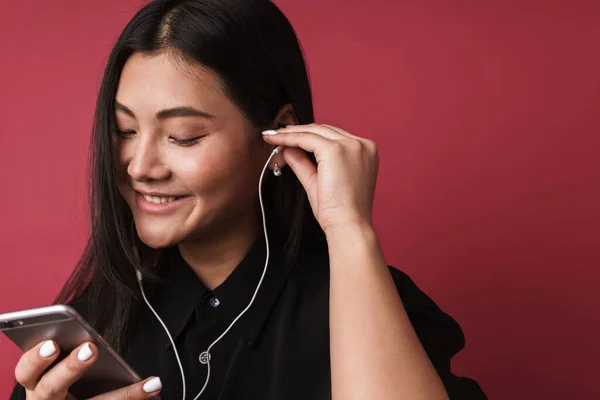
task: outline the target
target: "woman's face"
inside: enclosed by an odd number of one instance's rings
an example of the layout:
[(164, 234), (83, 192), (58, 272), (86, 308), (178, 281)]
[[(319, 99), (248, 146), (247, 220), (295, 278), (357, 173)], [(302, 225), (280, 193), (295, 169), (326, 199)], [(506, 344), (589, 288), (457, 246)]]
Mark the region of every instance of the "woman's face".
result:
[(115, 161), (119, 189), (132, 211), (140, 239), (150, 247), (159, 248), (209, 237), (216, 238), (232, 229), (248, 228), (254, 219), (259, 176), (271, 150), (239, 108), (224, 94), (218, 78), (209, 70), (186, 62), (163, 52), (155, 55), (133, 54), (124, 66), (116, 95), (116, 122), (119, 133), (114, 137)]

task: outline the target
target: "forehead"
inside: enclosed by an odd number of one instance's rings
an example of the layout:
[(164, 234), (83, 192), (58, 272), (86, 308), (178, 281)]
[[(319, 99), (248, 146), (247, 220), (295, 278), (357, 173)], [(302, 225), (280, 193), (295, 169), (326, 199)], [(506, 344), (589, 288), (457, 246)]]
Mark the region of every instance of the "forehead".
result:
[(116, 96), (117, 101), (131, 109), (136, 113), (153, 113), (162, 109), (181, 106), (194, 106), (208, 112), (210, 110), (217, 114), (219, 110), (224, 111), (232, 105), (222, 88), (221, 82), (217, 75), (207, 68), (188, 61), (181, 57), (168, 52), (162, 52), (155, 54), (146, 54), (137, 52), (132, 54), (125, 64), (121, 74)]

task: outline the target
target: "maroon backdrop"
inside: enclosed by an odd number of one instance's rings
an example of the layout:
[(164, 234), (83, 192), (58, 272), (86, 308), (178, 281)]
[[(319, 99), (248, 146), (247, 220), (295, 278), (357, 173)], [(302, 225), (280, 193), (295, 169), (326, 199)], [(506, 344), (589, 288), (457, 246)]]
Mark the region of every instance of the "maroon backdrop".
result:
[[(376, 222), (388, 262), (408, 272), (424, 290), (460, 322), (467, 335), (467, 348), (454, 361), (455, 371), (475, 377), (493, 399), (600, 399), (597, 373), (600, 355), (596, 331), (600, 326), (599, 266), (600, 212), (600, 3), (596, 1), (420, 1), (279, 0), (281, 6), (296, 27), (306, 51), (313, 83), (318, 121), (339, 126), (377, 141), (381, 149), (381, 169), (376, 202)], [(49, 304), (75, 263), (87, 233), (85, 199), (85, 164), (94, 103), (102, 67), (114, 40), (141, 2), (137, 0), (86, 1), (74, 0), (32, 0), (13, 2), (3, 1), (0, 7), (0, 241), (3, 261), (0, 270), (0, 312)], [(0, 340), (0, 398), (11, 389), (18, 350), (2, 336)]]

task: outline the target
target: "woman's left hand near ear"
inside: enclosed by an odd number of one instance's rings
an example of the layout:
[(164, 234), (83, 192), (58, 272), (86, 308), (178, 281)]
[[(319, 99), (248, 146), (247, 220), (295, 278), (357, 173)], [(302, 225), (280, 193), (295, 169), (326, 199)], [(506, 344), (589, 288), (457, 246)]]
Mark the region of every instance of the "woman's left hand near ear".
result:
[[(286, 163), (294, 172), (306, 190), (314, 215), (326, 234), (356, 226), (372, 226), (372, 209), (378, 169), (378, 155), (377, 146), (373, 141), (355, 136), (339, 128), (327, 125), (310, 124), (289, 127), (263, 133), (265, 141), (274, 145), (285, 146), (282, 155)], [(306, 152), (314, 153), (317, 163), (316, 167)]]

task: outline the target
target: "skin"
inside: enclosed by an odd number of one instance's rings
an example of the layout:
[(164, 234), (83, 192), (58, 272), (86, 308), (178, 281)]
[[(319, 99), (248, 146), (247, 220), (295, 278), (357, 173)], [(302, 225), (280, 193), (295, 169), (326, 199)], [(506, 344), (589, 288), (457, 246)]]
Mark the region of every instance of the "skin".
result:
[[(132, 210), (138, 234), (142, 241), (154, 248), (178, 245), (182, 255), (202, 281), (211, 289), (221, 284), (243, 258), (257, 237), (259, 230), (257, 187), (260, 173), (273, 147), (261, 140), (260, 130), (256, 129), (224, 93), (219, 80), (209, 71), (201, 67), (186, 65), (182, 60), (165, 52), (151, 57), (137, 53), (132, 56), (125, 65), (116, 97), (117, 102), (133, 112), (135, 118), (118, 108), (116, 114), (118, 129), (122, 132), (132, 132), (115, 137), (115, 150), (119, 190)], [(175, 212), (165, 215), (153, 215), (141, 210), (135, 202), (140, 193), (153, 191), (185, 196)], [(214, 117), (178, 117), (157, 119), (157, 112), (179, 106), (191, 107)], [(291, 112), (282, 110), (282, 116), (289, 118)], [(177, 142), (202, 137), (186, 144)]]
[[(118, 129), (122, 132), (114, 141), (119, 190), (131, 208), (140, 239), (153, 248), (178, 245), (183, 257), (207, 287), (214, 288), (224, 281), (243, 258), (260, 233), (261, 226), (257, 209), (257, 186), (260, 173), (272, 149), (280, 144), (286, 149), (271, 160), (270, 168), (290, 166), (283, 173), (295, 173), (307, 191), (313, 211), (325, 233), (329, 246), (330, 268), (330, 332), (333, 399), (446, 399), (448, 395), (414, 332), (383, 257), (371, 219), (378, 164), (377, 147), (373, 142), (328, 125), (298, 125), (261, 135), (224, 93), (218, 78), (209, 70), (185, 61), (168, 53), (153, 55), (134, 54), (125, 65), (116, 98), (119, 105), (116, 111)], [(64, 399), (68, 387), (95, 359), (82, 362), (73, 354), (44, 375), (39, 375), (52, 360), (39, 355), (39, 346), (24, 354), (15, 372), (18, 381), (26, 387), (28, 399)], [(138, 194), (150, 190), (183, 197), (170, 213), (158, 215), (149, 214), (139, 207)], [(125, 389), (101, 396), (96, 399), (142, 399), (151, 397), (140, 389), (145, 381)], [(180, 106), (191, 107), (213, 117), (183, 116), (156, 118), (162, 110)], [(272, 126), (295, 125), (293, 110), (289, 105), (281, 108)], [(304, 151), (315, 153), (319, 166), (314, 166)]]
[[(387, 266), (372, 223), (372, 211), (378, 164), (377, 147), (372, 141), (355, 136), (341, 129), (332, 126), (311, 124), (278, 130), (276, 135), (265, 135), (266, 142), (286, 146), (283, 157), (302, 183), (308, 194), (314, 214), (325, 232), (329, 248), (330, 266), (330, 328), (332, 395), (333, 400), (384, 399), (447, 399), (448, 395), (421, 344), (410, 322)], [(316, 167), (299, 148), (314, 154), (318, 164)]]

